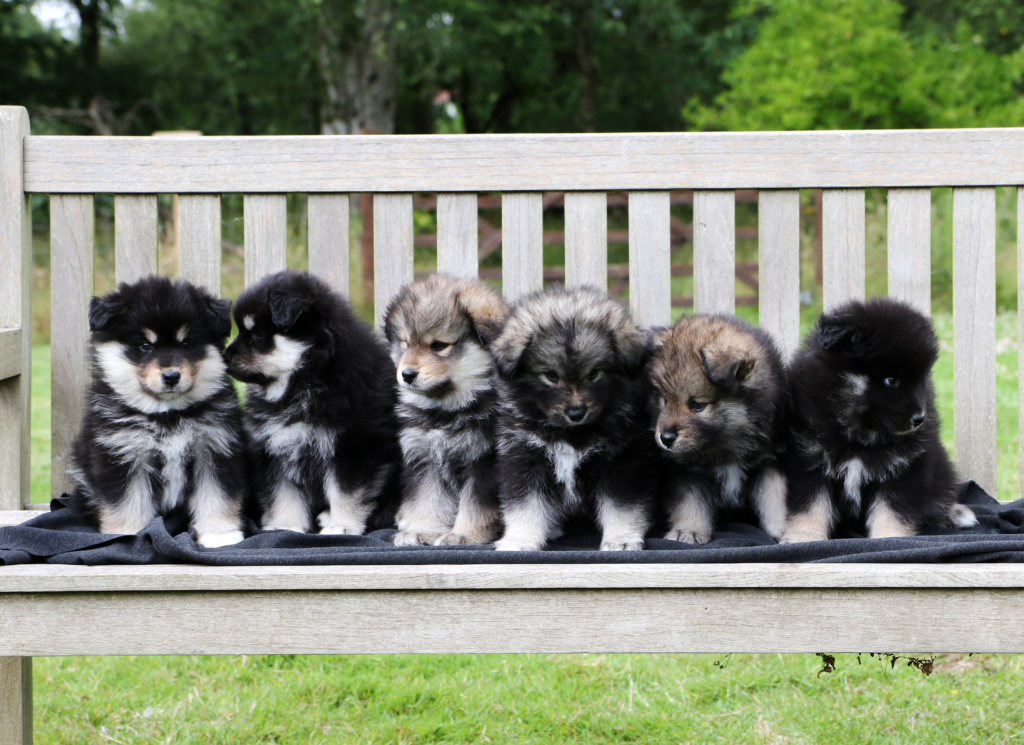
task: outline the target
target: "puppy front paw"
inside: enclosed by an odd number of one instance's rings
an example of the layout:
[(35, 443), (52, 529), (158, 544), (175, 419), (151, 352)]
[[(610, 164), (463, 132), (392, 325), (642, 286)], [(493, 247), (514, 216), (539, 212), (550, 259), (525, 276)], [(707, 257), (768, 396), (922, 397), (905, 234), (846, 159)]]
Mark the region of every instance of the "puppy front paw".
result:
[(205, 548), (217, 548), (225, 546), (237, 544), (244, 539), (244, 534), (239, 530), (222, 532), (206, 533), (197, 536), (197, 544)]
[(437, 533), (427, 533), (411, 530), (400, 530), (393, 536), (393, 544), (396, 546), (426, 546), (433, 545), (440, 535)]
[(643, 539), (616, 538), (602, 540), (600, 547), (600, 551), (637, 551), (644, 550), (645, 544)]
[(511, 539), (503, 538), (495, 543), (495, 549), (498, 551), (535, 551), (543, 549), (543, 543), (538, 543), (534, 541), (519, 539)]
[(828, 540), (828, 535), (818, 531), (796, 530), (787, 530), (779, 540), (779, 544), (788, 544)]
[(697, 545), (705, 544), (711, 541), (712, 537), (712, 533), (678, 528), (674, 528), (665, 535), (665, 539)]
[(305, 526), (282, 524), (268, 523), (263, 526), (263, 530), (268, 531), (286, 530), (301, 533), (307, 533), (308, 531)]
[(365, 529), (365, 525), (356, 521), (352, 521), (338, 520), (332, 521), (330, 511), (325, 510), (318, 515), (317, 520), (320, 529), (320, 533), (326, 535), (363, 535)]

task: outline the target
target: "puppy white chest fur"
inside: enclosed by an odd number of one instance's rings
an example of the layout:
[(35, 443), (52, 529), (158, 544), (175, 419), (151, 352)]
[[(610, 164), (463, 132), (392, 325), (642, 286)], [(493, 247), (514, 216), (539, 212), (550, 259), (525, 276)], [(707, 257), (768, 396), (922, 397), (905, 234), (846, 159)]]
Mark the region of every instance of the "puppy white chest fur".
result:
[(840, 470), (843, 475), (844, 494), (853, 506), (859, 509), (861, 502), (861, 491), (862, 487), (867, 480), (868, 474), (862, 461), (858, 458), (854, 458), (841, 465)]
[(715, 474), (720, 486), (722, 497), (730, 503), (738, 503), (743, 484), (744, 476), (744, 472), (740, 465), (736, 463), (732, 463), (727, 465), (719, 467), (715, 469)]
[(335, 432), (326, 429), (312, 426), (302, 421), (286, 425), (271, 425), (264, 427), (261, 433), (264, 446), (268, 454), (283, 461), (288, 466), (289, 478), (295, 481), (299, 480), (298, 466), (302, 458), (312, 456), (326, 461), (334, 456)]
[(547, 454), (554, 471), (555, 479), (565, 487), (565, 498), (567, 506), (571, 508), (577, 507), (581, 501), (576, 489), (575, 476), (576, 469), (586, 457), (589, 451), (585, 450), (581, 451), (564, 442), (557, 442), (546, 445)]

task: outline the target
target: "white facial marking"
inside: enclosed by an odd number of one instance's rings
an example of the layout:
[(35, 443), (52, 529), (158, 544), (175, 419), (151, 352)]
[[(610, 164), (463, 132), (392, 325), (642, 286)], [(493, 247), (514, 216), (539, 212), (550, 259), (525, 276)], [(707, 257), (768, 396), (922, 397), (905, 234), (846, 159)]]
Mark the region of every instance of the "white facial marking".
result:
[[(493, 368), (493, 363), (490, 353), (485, 349), (471, 342), (463, 342), (464, 349), (460, 355), (451, 361), (448, 371), (448, 376), (453, 387), (449, 393), (442, 397), (431, 397), (423, 395), (404, 381), (399, 370), (400, 395), (403, 402), (422, 409), (458, 410), (466, 407), (476, 399), (477, 394), (491, 388), (491, 375)], [(425, 382), (417, 378), (413, 385)], [(450, 346), (447, 351), (454, 349)]]
[(280, 335), (274, 335), (275, 349), (270, 353), (259, 358), (259, 372), (274, 381), (265, 387), (265, 398), (269, 401), (277, 401), (283, 396), (287, 389), (291, 375), (300, 367), (302, 357), (311, 345)]
[(190, 389), (186, 392), (180, 392), (156, 396), (145, 389), (139, 376), (137, 366), (126, 357), (124, 347), (119, 342), (106, 342), (95, 347), (96, 361), (102, 377), (125, 404), (148, 415), (184, 409), (213, 395), (222, 385), (226, 375), (226, 366), (220, 353), (213, 345), (207, 345), (205, 358), (196, 364), (197, 374)]
[(180, 327), (176, 333), (176, 340), (180, 343), (184, 341), (187, 335), (189, 328), (187, 324)]
[(854, 373), (844, 373), (843, 377), (848, 389), (853, 395), (860, 396), (867, 390), (869, 381), (868, 376)]
[(243, 325), (246, 329), (250, 331), (254, 328), (255, 324), (255, 318), (251, 315), (246, 315), (243, 319)]
[(157, 334), (153, 331), (147, 328), (142, 328), (143, 333), (145, 337), (149, 343), (156, 343), (158, 338)]

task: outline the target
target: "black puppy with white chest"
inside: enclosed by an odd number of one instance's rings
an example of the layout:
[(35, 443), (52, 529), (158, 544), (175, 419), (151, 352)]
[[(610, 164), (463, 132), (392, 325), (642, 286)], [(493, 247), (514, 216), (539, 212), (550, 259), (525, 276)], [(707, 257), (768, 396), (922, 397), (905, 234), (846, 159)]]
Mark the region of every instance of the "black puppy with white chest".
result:
[(238, 297), (234, 312), (239, 334), (225, 352), (230, 374), (247, 384), (246, 423), (252, 446), (255, 483), (263, 512), (262, 527), (268, 530), (284, 529), (302, 532), (361, 535), (367, 527), (388, 527), (397, 501), (397, 471), (400, 458), (395, 413), (394, 367), (384, 347), (352, 312), (346, 301), (323, 281), (305, 273), (286, 271), (265, 277)]
[(80, 433), (72, 446), (70, 474), (76, 494), (103, 534), (135, 534), (156, 517), (185, 516), (203, 547), (218, 547), (242, 541), (242, 516), (249, 491), (245, 468), (245, 445), (238, 397), (226, 373), (222, 352), (230, 327), (230, 301), (216, 299), (200, 287), (153, 276), (131, 284), (124, 283), (108, 295), (92, 298), (89, 309), (93, 370), (93, 380)]

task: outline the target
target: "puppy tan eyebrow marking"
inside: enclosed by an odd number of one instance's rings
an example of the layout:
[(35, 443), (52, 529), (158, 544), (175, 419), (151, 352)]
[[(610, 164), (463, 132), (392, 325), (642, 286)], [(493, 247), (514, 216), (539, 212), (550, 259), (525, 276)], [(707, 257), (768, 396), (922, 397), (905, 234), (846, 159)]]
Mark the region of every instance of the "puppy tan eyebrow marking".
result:
[(248, 315), (243, 318), (243, 325), (246, 329), (251, 331), (254, 327), (255, 323), (255, 319), (252, 315)]
[(145, 337), (149, 343), (155, 343), (158, 338), (157, 334), (153, 331), (147, 328), (142, 328)]
[(188, 329), (188, 325), (186, 324), (180, 327), (176, 333), (176, 339), (179, 343), (184, 341), (187, 335)]

